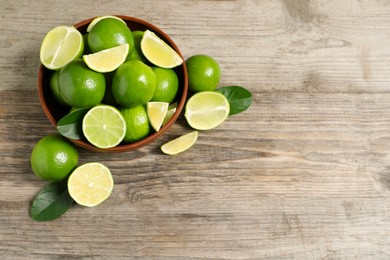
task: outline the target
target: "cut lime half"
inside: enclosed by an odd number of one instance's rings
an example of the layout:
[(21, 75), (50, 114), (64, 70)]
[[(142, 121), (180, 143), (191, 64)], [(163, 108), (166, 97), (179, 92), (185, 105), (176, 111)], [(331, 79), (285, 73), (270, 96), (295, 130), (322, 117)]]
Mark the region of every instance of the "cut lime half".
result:
[(109, 197), (113, 189), (114, 183), (110, 170), (103, 164), (94, 162), (95, 163), (87, 163), (82, 165), (78, 167), (73, 171), (68, 179), (68, 191), (70, 195), (78, 204), (83, 206), (92, 207), (96, 206), (101, 203)]
[(97, 105), (89, 110), (83, 119), (82, 126), (83, 133), (87, 140), (93, 145), (97, 147), (102, 149), (115, 147), (123, 140), (126, 132), (126, 126), (125, 121), (122, 115), (119, 110), (114, 107), (107, 105)]
[(229, 114), (230, 108), (229, 103), (226, 97), (222, 94), (218, 92), (204, 91), (206, 92), (199, 92), (193, 95), (187, 102), (184, 115), (189, 125), (193, 128), (199, 130), (208, 130), (214, 128), (218, 126), (226, 120)]
[(44, 38), (40, 50), (40, 60), (43, 65), (47, 68), (53, 70), (59, 70), (71, 61), (77, 58), (81, 57), (84, 49), (84, 39), (82, 35), (75, 27), (71, 26), (59, 26), (49, 31)]

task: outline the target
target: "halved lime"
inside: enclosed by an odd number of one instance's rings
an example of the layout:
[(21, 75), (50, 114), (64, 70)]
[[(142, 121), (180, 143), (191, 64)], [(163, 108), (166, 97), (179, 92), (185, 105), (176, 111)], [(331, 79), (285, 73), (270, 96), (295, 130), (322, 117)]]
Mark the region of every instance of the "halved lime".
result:
[(46, 34), (41, 45), (40, 52), (40, 60), (43, 65), (47, 68), (53, 70), (58, 70), (65, 66), (66, 64), (75, 59), (81, 57), (84, 49), (84, 40), (82, 35), (75, 27), (71, 26), (60, 26), (53, 29)]
[(78, 204), (83, 206), (92, 207), (96, 206), (101, 203), (109, 197), (113, 189), (114, 183), (110, 170), (103, 164), (94, 162), (95, 163), (87, 163), (80, 166), (75, 169), (71, 174), (67, 182), (68, 186), (68, 191), (70, 195)]
[(142, 52), (147, 59), (152, 63), (157, 66), (164, 68), (173, 68), (183, 63), (183, 60), (179, 54), (171, 47), (165, 42), (161, 39), (153, 32), (149, 30), (146, 30), (141, 41), (141, 48)]
[(148, 102), (147, 105), (147, 113), (149, 121), (151, 125), (157, 133), (159, 131), (163, 123), (163, 121), (167, 113), (169, 105), (169, 103), (165, 102)]
[(112, 106), (106, 105), (97, 105), (89, 110), (83, 119), (82, 126), (83, 133), (87, 140), (93, 145), (99, 148), (111, 148), (117, 146), (124, 138), (126, 131), (126, 126), (125, 121), (122, 115), (119, 110)]
[(89, 68), (95, 71), (102, 73), (112, 72), (125, 62), (127, 56), (129, 51), (129, 47), (128, 43), (115, 47), (103, 50), (99, 52), (83, 56), (83, 59)]
[(106, 16), (101, 16), (94, 18), (88, 26), (86, 31), (89, 32), (90, 32), (90, 31), (94, 26), (95, 25), (100, 21), (107, 18), (113, 18), (118, 20), (124, 23), (125, 25), (126, 23), (120, 18), (115, 16), (111, 16), (110, 15)]
[(168, 142), (161, 146), (161, 149), (163, 153), (170, 155), (175, 155), (185, 151), (186, 150), (193, 146), (196, 141), (198, 137), (198, 131), (194, 131), (187, 134), (181, 136)]
[(206, 92), (199, 92), (193, 95), (187, 102), (185, 112), (185, 117), (189, 125), (193, 128), (199, 130), (208, 130), (214, 128), (218, 126), (226, 120), (229, 114), (230, 108), (229, 102), (224, 95), (218, 92), (204, 91)]

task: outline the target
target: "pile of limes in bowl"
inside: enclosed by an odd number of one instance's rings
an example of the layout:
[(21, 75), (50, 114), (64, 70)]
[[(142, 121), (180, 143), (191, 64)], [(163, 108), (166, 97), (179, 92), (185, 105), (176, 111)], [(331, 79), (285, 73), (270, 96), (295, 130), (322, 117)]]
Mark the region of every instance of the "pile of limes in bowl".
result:
[(183, 60), (180, 55), (153, 32), (149, 30), (141, 31), (132, 31), (121, 18), (114, 16), (96, 17), (88, 26), (84, 35), (73, 26), (58, 26), (47, 33), (41, 45), (40, 56), (41, 63), (47, 68), (54, 71), (51, 76), (50, 85), (53, 95), (61, 105), (69, 107), (70, 112), (83, 108), (90, 108), (83, 118), (82, 125), (82, 134), (92, 145), (103, 149), (115, 147), (121, 143), (130, 143), (138, 141), (159, 130), (172, 114), (169, 110), (174, 111), (176, 105), (175, 101), (179, 88), (179, 80), (173, 68), (182, 64)]
[[(40, 59), (43, 66), (52, 71), (50, 81), (50, 89), (59, 106), (67, 107), (70, 113), (61, 119), (74, 118), (81, 115), (81, 135), (97, 148), (105, 149), (114, 147), (122, 143), (131, 143), (136, 142), (161, 129), (172, 117), (176, 109), (179, 90), (179, 79), (174, 69), (184, 62), (179, 54), (152, 31), (131, 31), (124, 20), (115, 16), (103, 16), (92, 19), (84, 35), (73, 26), (59, 26), (48, 32), (42, 42), (40, 53)], [(31, 164), (34, 174), (51, 183), (38, 194), (31, 207), (32, 217), (37, 220), (51, 220), (63, 214), (74, 201), (81, 205), (92, 207), (99, 204), (108, 198), (112, 191), (114, 183), (110, 170), (101, 163), (93, 162), (78, 166), (78, 153), (76, 148), (63, 136), (58, 134), (45, 136), (35, 145), (31, 155)], [(186, 101), (184, 117), (190, 127), (194, 130), (168, 142), (161, 146), (162, 152), (169, 155), (175, 155), (189, 149), (198, 139), (198, 130), (210, 130), (222, 124), (229, 116), (243, 111), (248, 108), (252, 101), (252, 94), (242, 87), (232, 86), (217, 89), (221, 76), (220, 67), (214, 59), (206, 55), (195, 55), (188, 58), (185, 62), (188, 74), (188, 86), (192, 96)], [(66, 181), (65, 190), (58, 184)], [(65, 133), (60, 131), (62, 135), (69, 138)]]

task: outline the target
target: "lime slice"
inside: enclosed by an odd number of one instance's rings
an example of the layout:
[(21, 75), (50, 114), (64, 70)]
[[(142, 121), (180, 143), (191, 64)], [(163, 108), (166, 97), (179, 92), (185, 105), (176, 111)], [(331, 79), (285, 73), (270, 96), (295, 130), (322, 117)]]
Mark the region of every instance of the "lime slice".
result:
[(126, 131), (126, 126), (125, 121), (121, 113), (114, 107), (107, 105), (97, 105), (89, 110), (83, 119), (82, 126), (83, 133), (87, 140), (93, 145), (99, 148), (109, 148), (117, 146), (124, 138)]
[(149, 121), (151, 125), (157, 133), (159, 131), (163, 123), (163, 121), (167, 113), (169, 105), (169, 103), (165, 102), (148, 102), (147, 105), (147, 113)]
[(101, 203), (109, 197), (113, 189), (114, 183), (110, 170), (105, 166), (103, 164), (94, 162), (95, 163), (87, 163), (82, 165), (78, 167), (73, 171), (68, 179), (67, 186), (68, 184), (68, 191), (70, 195), (78, 204), (83, 206), (92, 207), (96, 206)]
[(177, 102), (173, 102), (175, 103), (170, 104), (168, 108), (168, 110), (166, 116), (165, 116), (163, 121), (162, 126), (165, 126), (168, 122), (173, 116), (176, 111), (178, 103)]
[(112, 72), (125, 62), (127, 56), (129, 51), (129, 47), (128, 43), (115, 47), (103, 50), (99, 52), (83, 56), (83, 59), (89, 68), (95, 71), (102, 73)]
[(214, 128), (218, 126), (226, 120), (229, 114), (230, 108), (229, 103), (225, 96), (218, 92), (214, 92), (206, 91), (204, 92), (199, 92), (193, 95), (187, 102), (185, 112), (185, 117), (189, 125), (193, 128), (199, 130), (208, 130)]
[(47, 68), (53, 70), (58, 70), (65, 66), (68, 63), (76, 58), (81, 57), (84, 49), (84, 40), (82, 35), (77, 29), (72, 26), (60, 26), (53, 29), (46, 34), (41, 45), (40, 52), (40, 60), (43, 65)]
[(175, 155), (185, 151), (186, 150), (193, 146), (196, 141), (198, 137), (198, 131), (194, 131), (187, 134), (181, 136), (168, 142), (161, 146), (161, 149), (163, 153), (170, 155)]
[(126, 24), (121, 18), (114, 16), (99, 16), (101, 17), (97, 17), (91, 21), (91, 22), (88, 26), (86, 31), (88, 32), (92, 31), (91, 30), (94, 26), (95, 25), (100, 21), (107, 18), (113, 18), (119, 20), (125, 24)]
[(142, 52), (147, 59), (152, 63), (157, 66), (164, 68), (173, 68), (183, 63), (183, 60), (179, 54), (172, 48), (154, 33), (148, 30), (146, 30), (141, 41), (141, 48)]

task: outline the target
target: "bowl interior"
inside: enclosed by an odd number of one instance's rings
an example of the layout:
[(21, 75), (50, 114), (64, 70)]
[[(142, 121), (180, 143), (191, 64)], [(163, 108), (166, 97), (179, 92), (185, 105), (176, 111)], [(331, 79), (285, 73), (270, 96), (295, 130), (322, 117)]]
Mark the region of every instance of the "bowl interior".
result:
[[(179, 79), (179, 90), (176, 97), (178, 104), (176, 111), (170, 121), (158, 131), (139, 141), (127, 144), (121, 144), (115, 147), (107, 149), (101, 149), (94, 146), (85, 140), (69, 140), (75, 144), (86, 149), (101, 152), (122, 152), (134, 150), (152, 142), (168, 130), (171, 125), (176, 121), (184, 106), (186, 100), (188, 89), (187, 69), (184, 63), (174, 69)], [(58, 121), (69, 112), (69, 107), (61, 106), (56, 100), (52, 94), (50, 88), (50, 78), (53, 72), (41, 65), (39, 69), (38, 78), (38, 93), (43, 110), (51, 123), (56, 126)], [(153, 25), (147, 22), (137, 18), (126, 16), (116, 15), (124, 20), (132, 32), (133, 31), (141, 30), (143, 31), (148, 29), (152, 31), (168, 44), (183, 58), (182, 54), (176, 45), (169, 36), (160, 29)], [(74, 25), (81, 33), (85, 33), (88, 25), (95, 18), (90, 18)]]

